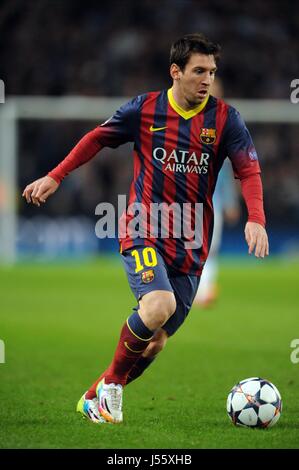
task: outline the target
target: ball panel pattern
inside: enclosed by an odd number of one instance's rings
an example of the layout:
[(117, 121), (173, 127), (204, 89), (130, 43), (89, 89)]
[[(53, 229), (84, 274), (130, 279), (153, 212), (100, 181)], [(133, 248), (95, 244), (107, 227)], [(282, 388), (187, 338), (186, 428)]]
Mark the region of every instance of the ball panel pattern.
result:
[(271, 427), (276, 424), (280, 416), (282, 408), (282, 403), (280, 393), (272, 383), (265, 379), (255, 377), (243, 380), (233, 387), (228, 396), (226, 406), (229, 417), (235, 425), (251, 427), (258, 427), (262, 428)]
[(243, 409), (246, 405), (247, 404), (247, 400), (246, 396), (242, 393), (238, 392), (235, 392), (231, 400), (231, 404), (234, 411), (239, 411)]
[(247, 426), (256, 426), (258, 418), (258, 416), (254, 409), (252, 408), (248, 408), (242, 410), (238, 417), (238, 419), (241, 423), (246, 425)]
[(277, 395), (273, 387), (272, 388), (270, 384), (266, 384), (261, 387), (260, 395), (260, 399), (267, 403), (272, 403), (276, 401), (277, 401)]

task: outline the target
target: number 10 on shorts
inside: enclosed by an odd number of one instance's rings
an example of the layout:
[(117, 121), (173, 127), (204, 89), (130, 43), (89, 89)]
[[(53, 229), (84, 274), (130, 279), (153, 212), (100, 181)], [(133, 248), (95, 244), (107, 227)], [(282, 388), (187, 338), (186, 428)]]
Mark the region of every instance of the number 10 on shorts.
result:
[(136, 249), (131, 252), (131, 254), (135, 259), (136, 266), (135, 270), (135, 274), (136, 273), (143, 270), (145, 266), (146, 267), (153, 267), (157, 265), (157, 256), (154, 248), (150, 247), (146, 247), (140, 252)]

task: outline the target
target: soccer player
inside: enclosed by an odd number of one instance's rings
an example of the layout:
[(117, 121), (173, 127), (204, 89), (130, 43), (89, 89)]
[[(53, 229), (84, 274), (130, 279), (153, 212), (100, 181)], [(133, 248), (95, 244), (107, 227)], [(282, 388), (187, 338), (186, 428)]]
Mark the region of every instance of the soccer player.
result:
[[(22, 193), (26, 200), (40, 206), (55, 192), (66, 175), (95, 156), (105, 146), (113, 148), (127, 142), (134, 142), (134, 173), (128, 204), (142, 203), (149, 215), (153, 203), (178, 204), (183, 210), (187, 202), (193, 206), (189, 214), (193, 228), (196, 221), (199, 204), (202, 204), (202, 243), (195, 243), (190, 249), (190, 233), (177, 237), (173, 225), (168, 238), (161, 235), (161, 220), (156, 220), (158, 227), (153, 227), (151, 218), (145, 216), (142, 220), (143, 236), (139, 230), (137, 237), (131, 226), (134, 216), (130, 210), (125, 211), (123, 221), (127, 227), (120, 240), (120, 251), (130, 286), (138, 303), (124, 323), (114, 355), (109, 366), (82, 397), (77, 406), (78, 411), (95, 423), (118, 423), (123, 420), (122, 407), (123, 388), (141, 375), (163, 348), (169, 337), (173, 335), (186, 319), (198, 287), (202, 270), (208, 255), (213, 229), (213, 209), (212, 198), (218, 174), (226, 157), (230, 157), (236, 178), (240, 179), (242, 192), (248, 211), (248, 220), (245, 227), (245, 236), (249, 253), (263, 259), (269, 252), (263, 205), (262, 187), (258, 159), (251, 137), (239, 113), (225, 102), (210, 95), (209, 91), (215, 76), (220, 47), (200, 34), (190, 34), (179, 39), (172, 45), (170, 53), (170, 73), (173, 83), (170, 89), (137, 96), (118, 110), (112, 118), (85, 135), (60, 164), (45, 176), (28, 185)], [(174, 214), (170, 219), (174, 223)]]

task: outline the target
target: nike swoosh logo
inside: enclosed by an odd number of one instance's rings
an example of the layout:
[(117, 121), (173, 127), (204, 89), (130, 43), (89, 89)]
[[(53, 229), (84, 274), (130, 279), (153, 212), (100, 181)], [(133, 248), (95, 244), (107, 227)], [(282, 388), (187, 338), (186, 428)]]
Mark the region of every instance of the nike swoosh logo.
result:
[(140, 353), (144, 351), (144, 349), (140, 350), (133, 350), (133, 349), (129, 347), (128, 343), (125, 341), (124, 344), (127, 349), (134, 353)]
[(155, 128), (151, 125), (149, 129), (151, 132), (154, 132), (166, 129), (167, 127), (168, 126), (157, 128)]

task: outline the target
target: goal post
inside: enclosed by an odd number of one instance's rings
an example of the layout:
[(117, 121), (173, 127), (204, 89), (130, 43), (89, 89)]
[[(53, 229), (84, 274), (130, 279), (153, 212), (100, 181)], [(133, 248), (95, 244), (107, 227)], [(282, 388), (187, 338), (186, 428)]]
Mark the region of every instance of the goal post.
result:
[(16, 253), (17, 211), (16, 207), (17, 195), (17, 128), (17, 109), (15, 103), (9, 101), (0, 106), (0, 263), (7, 264), (13, 264), (16, 260)]

